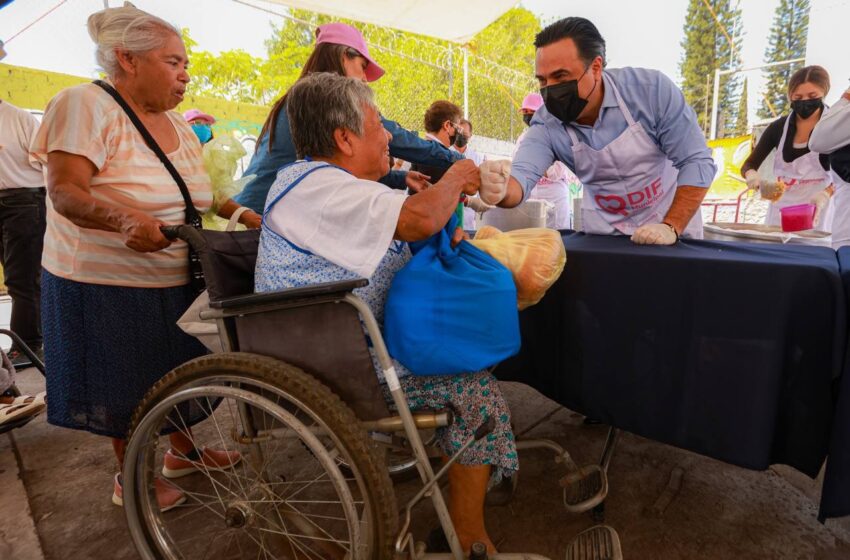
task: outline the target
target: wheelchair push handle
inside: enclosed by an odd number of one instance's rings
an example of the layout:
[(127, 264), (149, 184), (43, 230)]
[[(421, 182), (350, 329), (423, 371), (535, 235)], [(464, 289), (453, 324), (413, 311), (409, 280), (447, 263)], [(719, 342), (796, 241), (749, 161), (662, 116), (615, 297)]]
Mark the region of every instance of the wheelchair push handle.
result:
[(168, 226), (161, 226), (160, 231), (167, 240), (173, 241), (178, 240), (179, 236), (181, 225), (172, 225)]

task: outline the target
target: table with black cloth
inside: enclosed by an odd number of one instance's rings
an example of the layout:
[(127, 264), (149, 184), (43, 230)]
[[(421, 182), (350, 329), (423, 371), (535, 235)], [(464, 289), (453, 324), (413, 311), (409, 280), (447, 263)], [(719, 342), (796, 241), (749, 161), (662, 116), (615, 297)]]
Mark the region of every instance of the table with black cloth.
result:
[[(838, 384), (838, 393), (832, 434), (819, 514), (821, 519), (850, 515), (850, 372), (850, 354), (845, 359), (845, 370)], [(843, 247), (837, 252), (845, 293), (850, 294), (850, 247)], [(850, 311), (850, 297), (845, 301)], [(847, 352), (850, 353), (850, 345)]]
[[(567, 232), (562, 235), (567, 253), (566, 270), (540, 303), (520, 313), (522, 348), (519, 355), (499, 365), (495, 372), (498, 379), (525, 382), (568, 408), (627, 431), (751, 469), (764, 469), (778, 463), (790, 465), (810, 476), (816, 476), (828, 452), (847, 340), (845, 292), (835, 251), (828, 248), (683, 240), (671, 247), (634, 245), (627, 237), (598, 236)], [(843, 449), (850, 454), (850, 440), (843, 442)], [(847, 472), (842, 482), (850, 486)], [(843, 411), (850, 420), (850, 406)], [(844, 491), (850, 503), (850, 488)]]

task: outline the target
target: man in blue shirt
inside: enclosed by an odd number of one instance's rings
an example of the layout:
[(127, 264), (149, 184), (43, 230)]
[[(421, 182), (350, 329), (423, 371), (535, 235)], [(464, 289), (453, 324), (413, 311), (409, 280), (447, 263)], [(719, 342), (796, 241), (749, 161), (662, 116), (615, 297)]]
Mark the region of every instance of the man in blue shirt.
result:
[(501, 186), (498, 172), (488, 177), (483, 170), (481, 196), (488, 203), (508, 207), (517, 205), (557, 159), (576, 173), (584, 185), (581, 216), (584, 231), (589, 233), (630, 235), (635, 243), (673, 245), (680, 235), (702, 238), (701, 203), (715, 175), (716, 168), (693, 110), (686, 104), (682, 92), (662, 73), (650, 69), (629, 68), (605, 70), (605, 42), (594, 25), (584, 18), (570, 17), (551, 24), (536, 36), (536, 74), (546, 106), (537, 111), (512, 163), (509, 179)]

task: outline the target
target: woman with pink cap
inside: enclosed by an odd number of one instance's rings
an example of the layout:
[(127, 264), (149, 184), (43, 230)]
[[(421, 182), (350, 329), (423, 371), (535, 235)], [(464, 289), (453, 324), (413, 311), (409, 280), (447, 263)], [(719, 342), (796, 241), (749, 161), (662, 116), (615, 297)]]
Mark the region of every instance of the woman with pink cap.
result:
[[(529, 200), (543, 200), (551, 203), (554, 207), (547, 217), (546, 226), (555, 229), (568, 229), (572, 227), (571, 218), (571, 199), (569, 185), (578, 180), (562, 162), (556, 161), (539, 180), (528, 196)], [(537, 110), (544, 105), (544, 101), (540, 93), (529, 93), (523, 100), (521, 108), (522, 118), (526, 125), (530, 126), (532, 117)], [(525, 137), (525, 131), (518, 139), (514, 150), (514, 154)]]
[[(304, 65), (299, 80), (312, 73), (319, 72), (328, 72), (369, 82), (377, 81), (385, 72), (371, 57), (365, 39), (355, 27), (341, 23), (330, 23), (317, 27), (315, 48)], [(255, 153), (244, 175), (257, 175), (236, 198), (239, 203), (261, 213), (264, 209), (267, 194), (280, 168), (297, 160), (285, 109), (287, 96), (283, 95), (275, 104), (262, 129)], [(398, 123), (382, 118), (383, 126), (392, 136), (389, 146), (391, 156), (403, 160), (442, 168), (446, 168), (459, 159), (463, 159), (463, 155), (432, 142), (421, 139), (416, 133), (404, 129)], [(420, 173), (397, 171), (392, 171), (380, 181), (393, 188), (419, 190), (425, 186), (428, 178)]]

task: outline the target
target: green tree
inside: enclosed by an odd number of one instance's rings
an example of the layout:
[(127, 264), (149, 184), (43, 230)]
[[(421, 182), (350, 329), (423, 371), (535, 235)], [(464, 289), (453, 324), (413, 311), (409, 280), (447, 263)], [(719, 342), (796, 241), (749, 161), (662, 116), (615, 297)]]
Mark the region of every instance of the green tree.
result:
[[(765, 63), (771, 63), (805, 57), (808, 31), (810, 6), (809, 0), (781, 0), (775, 12), (770, 34), (768, 47), (765, 52)], [(788, 112), (787, 85), (790, 77), (795, 70), (801, 67), (803, 62), (793, 64), (785, 64), (767, 69), (765, 75), (767, 82), (765, 94), (761, 102), (758, 114), (763, 118), (771, 118)]]
[(742, 90), (737, 111), (735, 125), (733, 129), (729, 131), (729, 135), (734, 136), (740, 136), (746, 134), (748, 130), (748, 80), (744, 77)]
[[(684, 54), (679, 66), (683, 78), (682, 89), (687, 102), (695, 109), (700, 125), (708, 135), (710, 124), (713, 96), (714, 73), (716, 69), (725, 70), (741, 68), (741, 47), (742, 23), (740, 6), (737, 0), (690, 0), (684, 27), (685, 36), (681, 44)], [(728, 74), (721, 77), (718, 108), (718, 137), (734, 133), (740, 102), (741, 79), (736, 74)]]

